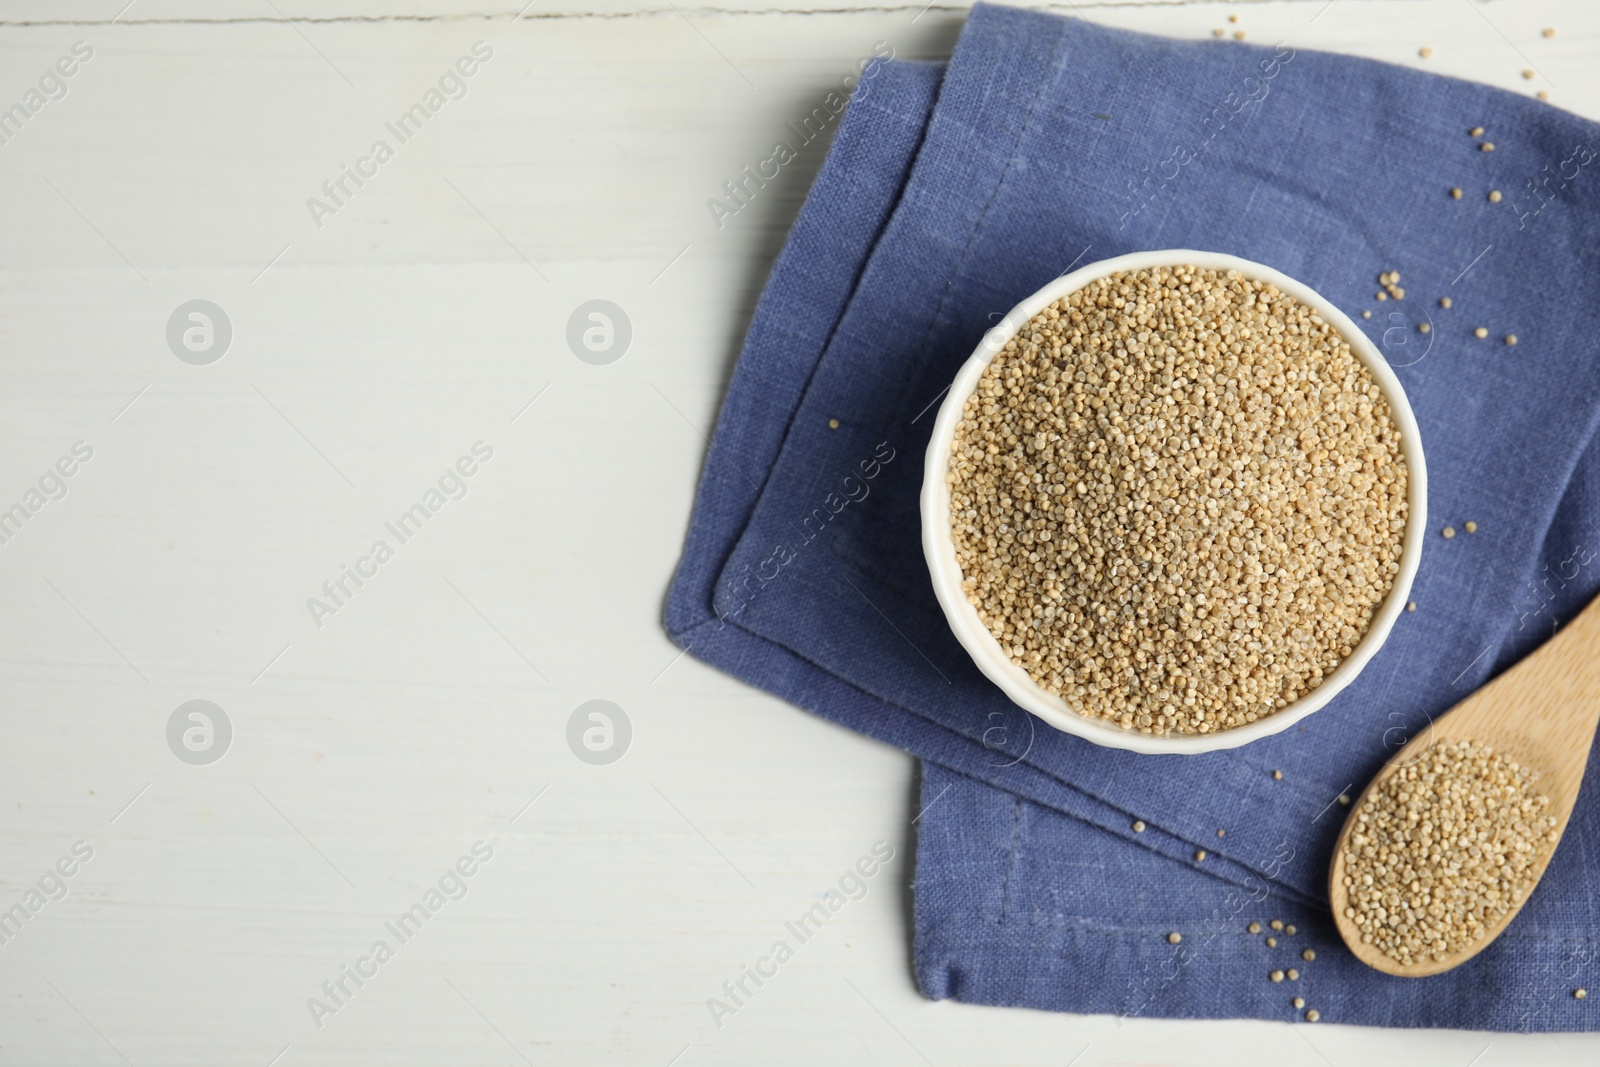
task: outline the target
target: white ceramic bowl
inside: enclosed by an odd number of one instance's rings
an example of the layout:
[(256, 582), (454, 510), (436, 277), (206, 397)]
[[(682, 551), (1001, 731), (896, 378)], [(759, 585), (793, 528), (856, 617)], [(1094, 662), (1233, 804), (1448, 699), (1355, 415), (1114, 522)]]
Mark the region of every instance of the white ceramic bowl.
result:
[[(926, 456), (921, 501), (923, 544), (936, 595), (954, 632), (982, 672), (1014, 702), (1053, 727), (1105, 746), (1153, 754), (1193, 754), (1232, 748), (1285, 730), (1319, 709), (1352, 682), (1383, 643), (1405, 605), (1420, 558), (1426, 527), (1426, 473), (1417, 423), (1397, 377), (1371, 342), (1338, 308), (1309, 287), (1266, 266), (1224, 254), (1190, 250), (1163, 250), (1129, 254), (1091, 264), (1054, 280), (1016, 306), (989, 332), (956, 376), (940, 408)], [(1075, 712), (1065, 701), (1044, 691), (1004, 653), (964, 594), (951, 531), (947, 469), (955, 430), (967, 399), (993, 356), (1038, 312), (1086, 284), (1119, 272), (1185, 264), (1226, 271), (1235, 270), (1249, 278), (1268, 282), (1312, 309), (1340, 332), (1383, 390), (1402, 437), (1402, 450), (1409, 471), (1409, 509), (1398, 576), (1361, 642), (1321, 685), (1284, 709), (1241, 727), (1208, 734), (1149, 735)]]

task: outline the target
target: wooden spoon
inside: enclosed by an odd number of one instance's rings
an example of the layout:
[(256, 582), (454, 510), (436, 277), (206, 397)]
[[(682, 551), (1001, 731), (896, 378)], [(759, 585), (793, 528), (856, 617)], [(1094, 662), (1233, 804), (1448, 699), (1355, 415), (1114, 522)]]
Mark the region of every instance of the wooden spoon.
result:
[(1451, 957), (1403, 964), (1361, 940), (1361, 930), (1344, 914), (1349, 902), (1344, 879), (1344, 851), (1363, 804), (1375, 788), (1397, 770), (1413, 762), (1435, 743), (1468, 741), (1486, 744), (1502, 755), (1539, 773), (1533, 787), (1549, 797), (1557, 838), (1534, 866), (1525, 901), (1546, 869), (1575, 806), (1600, 714), (1600, 598), (1594, 599), (1581, 614), (1542, 647), (1430, 724), (1429, 728), (1406, 745), (1373, 780), (1352, 807), (1335, 848), (1330, 874), (1329, 894), (1333, 915), (1341, 936), (1359, 960), (1382, 972), (1402, 977), (1423, 977), (1452, 969), (1477, 954), (1500, 935), (1521, 910), (1519, 903), (1487, 930), (1485, 936)]

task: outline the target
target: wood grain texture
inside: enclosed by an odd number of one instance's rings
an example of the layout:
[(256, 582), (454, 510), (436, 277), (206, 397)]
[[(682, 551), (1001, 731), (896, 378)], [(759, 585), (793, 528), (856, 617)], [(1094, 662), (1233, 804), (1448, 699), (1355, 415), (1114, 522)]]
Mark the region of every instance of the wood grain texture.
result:
[(1464, 742), (1482, 745), (1538, 774), (1536, 789), (1551, 799), (1550, 814), (1557, 818), (1556, 840), (1531, 867), (1525, 900), (1544, 873), (1567, 826), (1580, 791), (1600, 715), (1600, 599), (1596, 600), (1542, 647), (1434, 721), (1400, 750), (1368, 785), (1354, 805), (1340, 835), (1330, 868), (1329, 895), (1335, 921), (1347, 945), (1360, 960), (1379, 971), (1405, 977), (1423, 977), (1454, 969), (1488, 947), (1513, 922), (1523, 906), (1519, 903), (1487, 929), (1485, 937), (1465, 951), (1443, 960), (1401, 963), (1362, 940), (1360, 930), (1346, 914), (1350, 899), (1345, 881), (1345, 849), (1368, 797), (1397, 770), (1415, 763), (1436, 745)]
[[(1596, 1040), (1069, 1017), (924, 1002), (908, 975), (913, 762), (679, 656), (658, 624), (711, 426), (754, 301), (826, 146), (815, 144), (720, 230), (704, 203), (882, 40), (913, 59), (948, 56), (964, 16), (954, 7), (893, 4), (828, 13), (838, 2), (713, 5), (541, 1), (513, 23), (521, 4), (438, 0), (136, 0), (0, 4), (0, 103), (9, 105), (80, 38), (96, 55), (0, 155), (0, 505), (10, 506), (78, 439), (96, 453), (0, 553), (0, 907), (10, 907), (79, 839), (96, 854), (0, 953), (0, 1064), (312, 1064), (1061, 1064), (1405, 1061), (1418, 1067), (1593, 1062)], [(1588, 2), (1301, 2), (1083, 6), (1099, 22), (1200, 40), (1236, 13), (1252, 39), (1353, 53), (1425, 67), (1531, 94), (1520, 51), (1535, 57), (1557, 104), (1600, 118), (1600, 13)], [(735, 1017), (715, 1026), (705, 1003), (879, 839), (897, 847), (897, 861)], [(496, 849), (471, 886), (319, 1029), (305, 1004), (477, 839)], [(471, 86), (319, 229), (305, 203), (480, 38), (496, 49)], [(496, 449), (469, 486), (318, 628), (306, 604), (480, 438)], [(198, 297), (224, 307), (235, 332), (226, 358), (203, 368), (178, 362), (164, 336), (173, 309)], [(633, 747), (609, 767), (580, 763), (564, 740), (570, 715), (595, 697), (616, 701), (633, 721)], [(197, 697), (217, 702), (233, 721), (232, 749), (210, 767), (180, 763), (164, 739), (174, 709)], [(635, 334), (626, 357), (607, 367), (579, 362), (564, 340), (570, 314), (595, 297), (623, 306)]]

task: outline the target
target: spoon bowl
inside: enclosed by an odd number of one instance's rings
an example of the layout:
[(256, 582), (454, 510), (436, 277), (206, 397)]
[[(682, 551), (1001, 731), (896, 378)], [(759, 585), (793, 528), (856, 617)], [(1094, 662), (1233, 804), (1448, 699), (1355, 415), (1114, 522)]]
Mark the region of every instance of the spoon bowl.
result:
[[(1575, 806), (1600, 714), (1600, 601), (1597, 597), (1574, 621), (1539, 649), (1440, 717), (1389, 761), (1352, 806), (1335, 848), (1330, 871), (1329, 895), (1334, 919), (1342, 938), (1359, 960), (1384, 973), (1404, 977), (1425, 977), (1458, 967), (1488, 946), (1508, 927), (1543, 875)], [(1532, 866), (1532, 879), (1521, 899), (1487, 929), (1484, 936), (1452, 956), (1403, 963), (1363, 940), (1361, 930), (1345, 912), (1350, 905), (1345, 879), (1345, 848), (1367, 800), (1391, 775), (1421, 758), (1433, 745), (1466, 741), (1481, 744), (1537, 773), (1536, 788), (1550, 799), (1549, 815), (1556, 817), (1555, 839)]]

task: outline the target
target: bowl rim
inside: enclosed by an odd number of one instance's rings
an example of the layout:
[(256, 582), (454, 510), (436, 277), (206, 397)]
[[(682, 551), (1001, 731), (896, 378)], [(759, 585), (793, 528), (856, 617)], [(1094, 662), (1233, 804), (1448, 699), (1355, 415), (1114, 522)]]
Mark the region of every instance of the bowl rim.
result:
[[(980, 669), (1011, 701), (1055, 728), (1105, 747), (1150, 754), (1196, 754), (1235, 748), (1286, 730), (1327, 704), (1356, 678), (1384, 643), (1405, 606), (1419, 564), (1426, 531), (1426, 470), (1418, 424), (1397, 375), (1368, 337), (1339, 308), (1309, 286), (1266, 265), (1224, 253), (1186, 249), (1165, 249), (1131, 253), (1094, 262), (1054, 279), (1017, 304), (983, 338), (955, 376), (939, 408), (925, 456), (920, 506), (924, 552), (937, 599), (956, 637)], [(991, 360), (1030, 318), (1063, 297), (1107, 275), (1180, 264), (1239, 273), (1247, 278), (1270, 283), (1310, 308), (1338, 331), (1381, 387), (1401, 436), (1401, 449), (1408, 468), (1408, 514), (1398, 575), (1366, 634), (1353, 651), (1320, 686), (1282, 710), (1240, 727), (1208, 734), (1149, 735), (1077, 714), (1062, 700), (1045, 692), (1004, 653), (961, 590), (962, 572), (955, 556), (946, 477), (953, 437), (967, 399)]]

